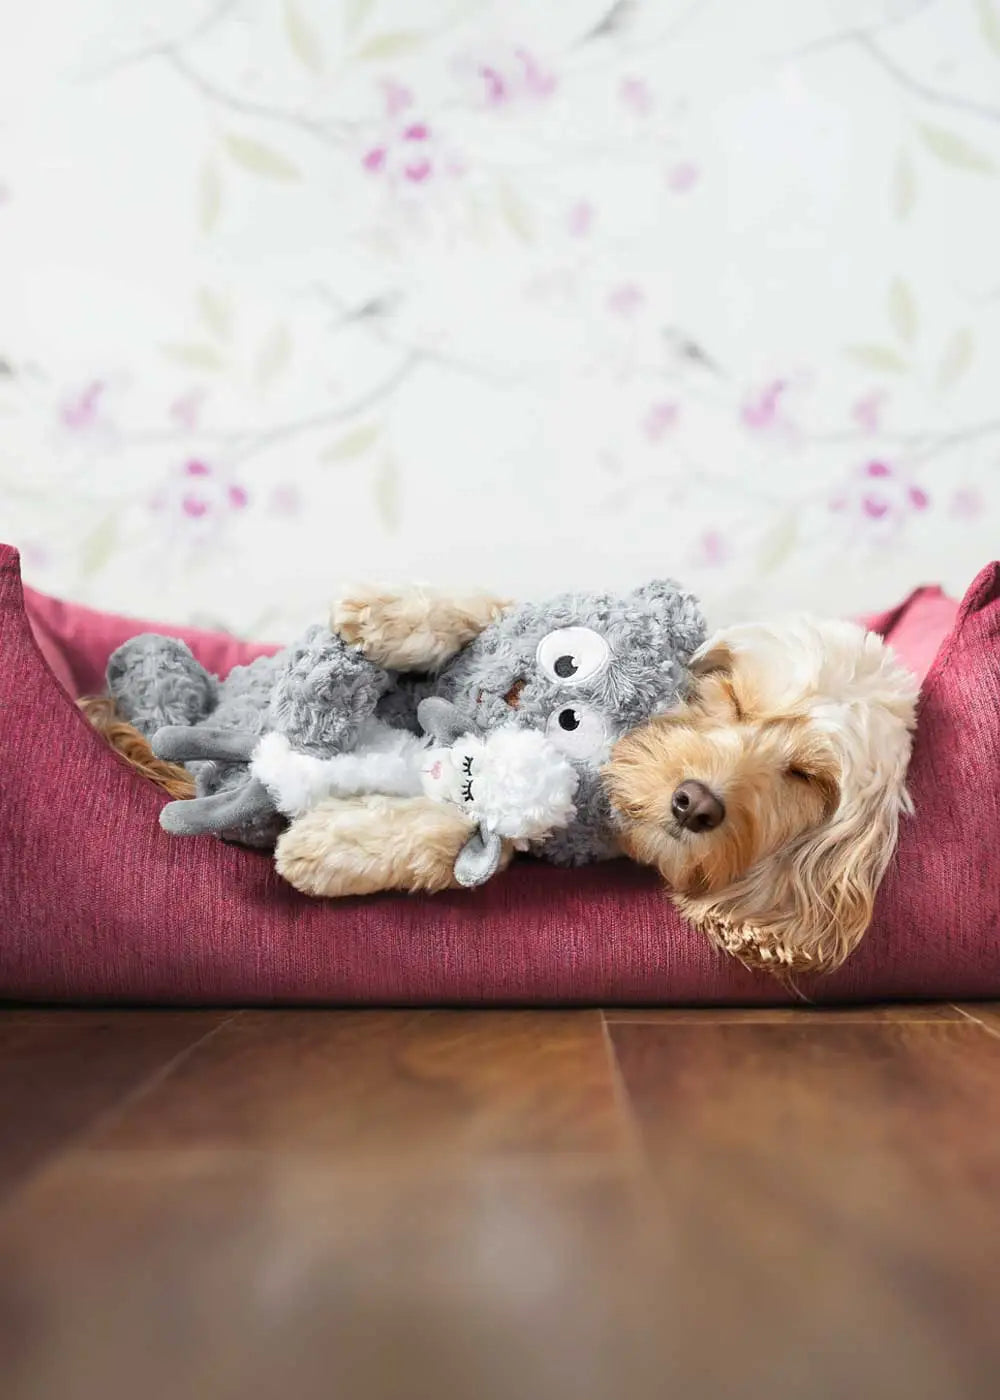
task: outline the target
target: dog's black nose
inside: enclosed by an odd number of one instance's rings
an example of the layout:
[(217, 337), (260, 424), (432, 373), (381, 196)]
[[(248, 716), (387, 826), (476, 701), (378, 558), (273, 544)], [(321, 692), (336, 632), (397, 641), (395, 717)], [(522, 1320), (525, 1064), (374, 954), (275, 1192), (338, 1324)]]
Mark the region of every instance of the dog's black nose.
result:
[(694, 833), (708, 832), (721, 826), (726, 814), (724, 803), (705, 784), (695, 780), (687, 780), (678, 787), (672, 797), (671, 810), (674, 817), (683, 828)]

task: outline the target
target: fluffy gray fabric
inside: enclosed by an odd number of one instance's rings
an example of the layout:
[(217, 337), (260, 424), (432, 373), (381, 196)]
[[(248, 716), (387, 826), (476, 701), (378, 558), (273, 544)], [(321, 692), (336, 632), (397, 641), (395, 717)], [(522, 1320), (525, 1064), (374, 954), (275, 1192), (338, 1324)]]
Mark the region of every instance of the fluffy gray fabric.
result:
[(472, 730), (488, 732), (506, 723), (542, 729), (575, 766), (580, 776), (575, 820), (537, 845), (537, 854), (559, 864), (579, 864), (615, 854), (612, 822), (598, 774), (615, 739), (650, 715), (672, 707), (683, 694), (689, 658), (705, 638), (705, 626), (696, 600), (671, 581), (657, 580), (625, 595), (566, 593), (543, 603), (514, 607), (465, 647), (432, 679), (387, 673), (322, 626), (310, 630), (302, 640), (277, 655), (237, 669), (221, 683), (206, 673), (180, 641), (148, 635), (130, 640), (109, 659), (108, 687), (122, 715), (149, 737), (165, 726), (175, 727), (156, 744), (164, 756), (189, 763), (200, 797), (231, 791), (233, 802), (179, 803), (165, 809), (168, 829), (189, 834), (210, 831), (254, 846), (271, 846), (283, 824), (261, 790), (248, 794), (246, 764), (208, 761), (219, 746), (219, 731), (238, 731), (250, 740), (264, 730), (279, 729), (294, 746), (324, 758), (353, 748), (361, 723), (375, 715), (395, 725), (416, 729), (416, 703), (433, 693), (454, 704)]

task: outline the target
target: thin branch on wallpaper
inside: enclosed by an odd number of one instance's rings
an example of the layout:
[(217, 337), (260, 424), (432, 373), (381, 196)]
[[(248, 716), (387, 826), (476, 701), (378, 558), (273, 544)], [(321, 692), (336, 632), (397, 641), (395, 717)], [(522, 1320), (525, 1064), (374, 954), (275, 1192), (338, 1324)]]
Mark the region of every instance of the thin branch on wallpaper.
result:
[(915, 96), (931, 103), (996, 123), (1000, 123), (1000, 108), (933, 87), (907, 72), (868, 33), (858, 32), (849, 37), (851, 42), (858, 46), (900, 86)]
[(528, 383), (527, 375), (505, 372), (396, 335), (387, 326), (402, 299), (402, 294), (395, 290), (358, 304), (352, 304), (323, 283), (314, 283), (311, 291), (334, 311), (336, 319), (332, 328), (333, 332), (363, 327), (375, 342), (387, 348), (417, 355), (421, 361), (482, 381), (496, 387), (507, 388), (522, 386)]
[[(357, 416), (377, 404), (391, 397), (402, 384), (421, 363), (423, 357), (416, 351), (403, 358), (390, 374), (363, 394), (346, 404), (273, 425), (258, 431), (223, 429), (199, 429), (195, 435), (200, 441), (229, 448), (229, 459), (233, 464), (243, 462), (276, 444)], [(153, 430), (122, 434), (122, 443), (136, 445), (189, 441), (192, 434), (169, 430)]]
[(353, 123), (343, 121), (320, 121), (286, 109), (235, 95), (223, 89), (194, 69), (179, 52), (171, 48), (165, 48), (160, 55), (178, 75), (208, 101), (239, 114), (292, 127), (327, 145), (341, 146), (342, 139), (355, 131)]
[(990, 419), (977, 424), (972, 424), (950, 431), (935, 430), (896, 432), (880, 430), (874, 439), (871, 433), (856, 431), (821, 433), (810, 433), (807, 439), (809, 443), (820, 445), (835, 444), (860, 444), (875, 441), (893, 444), (907, 450), (910, 460), (923, 460), (988, 437), (1000, 434), (1000, 419)]
[(936, 88), (911, 74), (894, 59), (876, 37), (902, 22), (898, 19), (867, 28), (850, 28), (809, 42), (796, 49), (776, 55), (775, 61), (782, 65), (835, 49), (851, 46), (859, 49), (903, 90), (929, 103), (995, 123), (1000, 123), (1000, 108), (961, 95)]
[(129, 67), (142, 63), (152, 58), (162, 57), (167, 52), (177, 52), (205, 37), (236, 9), (242, 0), (215, 0), (202, 17), (186, 30), (173, 38), (154, 41), (116, 59), (97, 69), (81, 75), (81, 80), (87, 82), (99, 81)]

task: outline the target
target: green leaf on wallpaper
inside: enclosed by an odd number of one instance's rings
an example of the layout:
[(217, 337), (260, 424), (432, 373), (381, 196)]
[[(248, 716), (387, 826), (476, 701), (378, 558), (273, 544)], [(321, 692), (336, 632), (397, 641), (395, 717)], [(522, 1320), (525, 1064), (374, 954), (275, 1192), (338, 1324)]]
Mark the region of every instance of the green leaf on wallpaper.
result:
[(197, 301), (200, 317), (211, 334), (220, 340), (227, 341), (231, 336), (233, 328), (233, 310), (231, 301), (225, 294), (217, 293), (206, 287), (201, 287), (197, 295)]
[(912, 211), (916, 202), (916, 175), (912, 159), (907, 151), (904, 149), (899, 152), (893, 172), (891, 187), (891, 206), (894, 216), (900, 220), (906, 219)]
[(344, 29), (349, 36), (355, 34), (361, 27), (374, 5), (374, 0), (345, 0), (344, 9)]
[(265, 338), (261, 345), (257, 355), (254, 371), (254, 379), (259, 389), (265, 389), (286, 369), (291, 359), (292, 351), (292, 341), (288, 327), (282, 324), (273, 328)]
[(523, 242), (533, 242), (533, 231), (529, 214), (524, 203), (514, 188), (505, 180), (498, 185), (497, 201), (500, 214), (510, 231)]
[(100, 571), (107, 563), (117, 544), (119, 533), (117, 516), (110, 512), (83, 538), (80, 555), (80, 571), (83, 577), (89, 577)]
[(397, 466), (394, 458), (386, 452), (382, 457), (376, 470), (373, 482), (373, 494), (377, 512), (381, 521), (387, 530), (394, 531), (398, 528), (400, 516), (399, 505), (399, 487)]
[(379, 61), (397, 57), (411, 52), (421, 45), (424, 36), (416, 31), (395, 31), (377, 35), (360, 46), (356, 55), (359, 59), (370, 61)]
[(317, 74), (322, 74), (325, 66), (323, 48), (318, 35), (303, 14), (297, 0), (284, 0), (283, 12), (285, 32), (291, 50), (304, 66)]
[(895, 334), (903, 341), (908, 344), (912, 343), (916, 336), (917, 328), (917, 312), (914, 297), (910, 286), (902, 278), (897, 278), (891, 283), (888, 294), (888, 313), (890, 324)]
[(982, 173), (992, 173), (995, 169), (995, 165), (991, 157), (969, 143), (965, 138), (954, 132), (944, 128), (922, 124), (917, 129), (928, 150), (944, 163), (954, 167)]
[(225, 138), (226, 149), (233, 160), (247, 171), (271, 179), (286, 181), (296, 181), (301, 176), (298, 168), (282, 154), (271, 147), (254, 139), (230, 132)]
[(364, 454), (377, 440), (381, 432), (379, 423), (365, 423), (350, 431), (320, 454), (320, 461), (325, 463), (343, 461), (356, 458)]
[(975, 0), (981, 33), (986, 43), (1000, 57), (1000, 11), (993, 0)]
[(768, 574), (775, 571), (790, 555), (798, 542), (798, 527), (796, 515), (790, 512), (781, 517), (763, 536), (757, 556), (757, 574)]
[(198, 225), (201, 232), (206, 235), (212, 232), (218, 221), (222, 199), (222, 178), (217, 162), (209, 158), (202, 165), (199, 173), (197, 197)]
[(220, 371), (224, 366), (224, 359), (215, 347), (206, 343), (184, 342), (164, 344), (161, 348), (163, 355), (174, 362), (189, 368), (213, 371)]
[(950, 388), (966, 373), (972, 362), (974, 351), (974, 338), (970, 328), (964, 327), (954, 333), (945, 348), (937, 375), (937, 386), (943, 390)]
[(891, 347), (874, 344), (858, 344), (846, 347), (845, 353), (856, 362), (870, 369), (884, 372), (903, 373), (909, 369), (908, 362)]

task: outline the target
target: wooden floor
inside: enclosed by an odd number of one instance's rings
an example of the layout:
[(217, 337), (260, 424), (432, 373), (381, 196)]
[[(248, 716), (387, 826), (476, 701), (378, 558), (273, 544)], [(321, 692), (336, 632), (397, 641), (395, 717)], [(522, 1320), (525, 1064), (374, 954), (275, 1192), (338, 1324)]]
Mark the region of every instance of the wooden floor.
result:
[(768, 1012), (228, 1012), (0, 1010), (0, 1394), (7, 1400), (371, 1399), (570, 1400), (828, 1397), (996, 1397), (1000, 1392), (1000, 1011), (985, 1006)]

